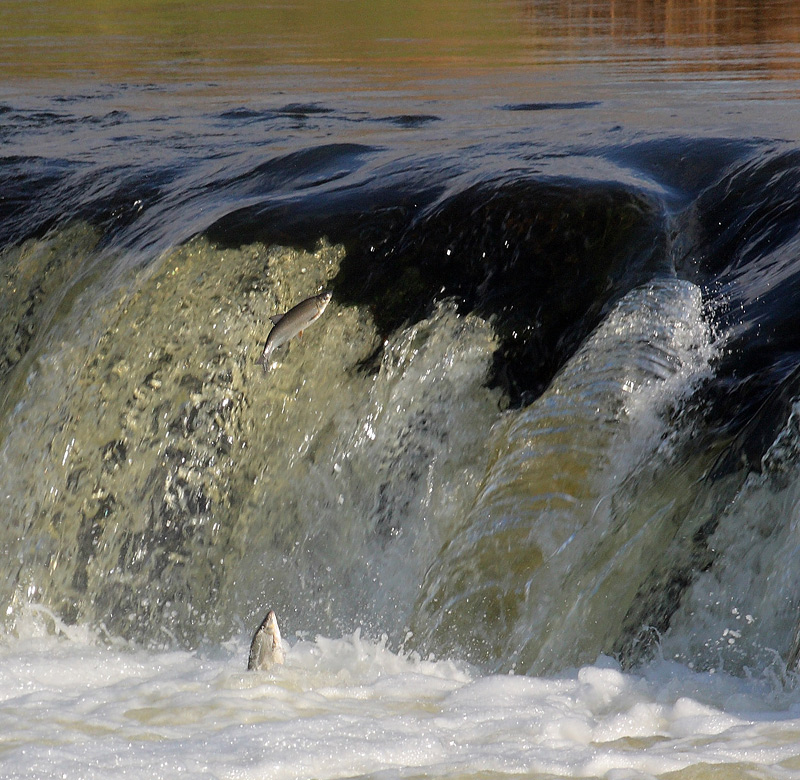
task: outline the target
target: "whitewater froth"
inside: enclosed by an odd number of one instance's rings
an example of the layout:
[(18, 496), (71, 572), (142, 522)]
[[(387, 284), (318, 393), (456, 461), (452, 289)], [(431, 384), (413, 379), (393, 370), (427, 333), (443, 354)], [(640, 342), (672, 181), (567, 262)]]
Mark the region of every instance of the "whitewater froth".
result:
[(523, 410), (508, 413), (493, 431), (489, 466), (477, 498), (457, 533), (446, 543), (426, 577), (417, 623), (422, 640), (443, 653), (465, 653), (469, 659), (502, 667), (540, 671), (586, 660), (594, 653), (614, 650), (626, 612), (646, 574), (650, 559), (677, 526), (663, 501), (638, 512), (644, 482), (669, 462), (674, 443), (668, 435), (667, 417), (708, 373), (713, 349), (699, 288), (677, 279), (658, 279), (627, 294), (555, 378), (543, 396)]

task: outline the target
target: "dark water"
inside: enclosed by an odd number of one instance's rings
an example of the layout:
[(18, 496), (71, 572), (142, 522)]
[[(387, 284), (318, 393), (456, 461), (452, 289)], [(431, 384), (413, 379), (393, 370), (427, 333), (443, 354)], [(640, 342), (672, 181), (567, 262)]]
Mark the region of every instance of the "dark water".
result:
[[(370, 630), (439, 654), (466, 656), (490, 668), (548, 671), (607, 652), (634, 664), (663, 636), (663, 647), (686, 662), (739, 668), (796, 658), (800, 571), (787, 552), (797, 544), (800, 265), (800, 16), (793, 3), (534, 3), (413, 5), (404, 12), (347, 2), (228, 8), (209, 3), (132, 12), (105, 2), (92, 19), (57, 4), (8, 3), (0, 13), (0, 397), (4, 553), (10, 561), (0, 591), (11, 624), (19, 602), (42, 600), (70, 621), (88, 622), (140, 641), (193, 646), (244, 630), (269, 601), (301, 631)], [(330, 312), (266, 377), (254, 365), (272, 315), (324, 287), (334, 291)], [(730, 614), (751, 617), (729, 644)]]

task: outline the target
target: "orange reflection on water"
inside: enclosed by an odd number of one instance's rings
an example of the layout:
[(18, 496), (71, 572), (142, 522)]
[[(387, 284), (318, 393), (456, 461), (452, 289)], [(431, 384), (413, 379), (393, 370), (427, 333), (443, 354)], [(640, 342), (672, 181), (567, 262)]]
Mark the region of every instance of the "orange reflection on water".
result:
[(89, 4), (75, 0), (2, 0), (0, 7), (0, 77), (23, 79), (65, 75), (89, 78), (133, 78), (157, 81), (249, 76), (261, 68), (313, 66), (317, 71), (360, 68), (384, 76), (396, 69), (451, 73), (512, 67), (552, 67), (560, 62), (614, 60), (634, 69), (645, 48), (666, 72), (724, 69), (746, 72), (800, 70), (800, 2), (793, 0), (511, 0), (493, 3), (482, 0), (405, 0), (288, 0), (279, 4), (254, 0), (231, 3), (221, 0), (144, 0), (93, 0)]
[(604, 3), (581, 0), (529, 0), (524, 3), (523, 17), (532, 25), (555, 24), (560, 35), (573, 39), (610, 39), (620, 44), (646, 44), (656, 46), (692, 46), (715, 47), (787, 44), (800, 45), (800, 4), (793, 0), (664, 0), (608, 0)]

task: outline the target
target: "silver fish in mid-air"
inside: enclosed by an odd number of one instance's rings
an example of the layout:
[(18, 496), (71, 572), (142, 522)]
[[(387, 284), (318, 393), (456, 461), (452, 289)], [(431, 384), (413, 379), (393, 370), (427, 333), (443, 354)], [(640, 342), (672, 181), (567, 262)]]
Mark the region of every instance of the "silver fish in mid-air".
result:
[(313, 323), (321, 316), (331, 299), (331, 292), (324, 292), (318, 295), (305, 299), (282, 315), (276, 315), (270, 318), (273, 323), (273, 327), (268, 336), (261, 356), (256, 362), (262, 366), (266, 373), (269, 369), (268, 361), (271, 354), (276, 348), (284, 344), (296, 335), (302, 335), (303, 330)]
[(265, 670), (276, 664), (284, 664), (284, 652), (280, 633), (274, 611), (270, 609), (254, 635), (251, 643), (248, 661), (248, 670)]

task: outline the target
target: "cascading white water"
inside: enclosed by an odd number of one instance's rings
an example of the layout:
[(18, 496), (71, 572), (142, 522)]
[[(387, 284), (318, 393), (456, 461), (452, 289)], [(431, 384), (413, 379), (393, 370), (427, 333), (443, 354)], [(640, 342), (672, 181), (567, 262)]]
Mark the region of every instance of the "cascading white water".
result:
[[(69, 619), (101, 624), (113, 633), (157, 644), (194, 644), (228, 634), (263, 611), (265, 602), (292, 616), (295, 627), (331, 631), (364, 623), (402, 638), (414, 603), (420, 577), (474, 495), (483, 468), (485, 436), (498, 415), (499, 393), (483, 386), (495, 343), (491, 325), (475, 315), (461, 317), (452, 303), (442, 302), (427, 319), (394, 334), (382, 346), (383, 359), (375, 372), (366, 365), (378, 342), (369, 312), (334, 302), (307, 334), (274, 354), (279, 365), (265, 375), (255, 363), (268, 329), (267, 318), (327, 285), (343, 256), (341, 248), (323, 245), (314, 253), (260, 246), (221, 251), (199, 238), (162, 258), (159, 270), (138, 273), (108, 292), (90, 286), (70, 317), (54, 324), (50, 341), (43, 343), (6, 421), (8, 429), (0, 454), (8, 523), (3, 527), (3, 547), (19, 564), (7, 572), (3, 594), (10, 617), (25, 600), (43, 601)], [(55, 336), (68, 329), (79, 334), (66, 343)]]
[(788, 420), (762, 458), (760, 473), (751, 472), (719, 511), (709, 545), (715, 551), (714, 565), (699, 575), (683, 599), (662, 642), (662, 652), (698, 669), (724, 669), (737, 674), (752, 673), (786, 659), (792, 668), (797, 663), (800, 620), (800, 445), (800, 402), (795, 402)]
[(612, 652), (626, 614), (659, 553), (677, 531), (673, 505), (682, 501), (680, 480), (660, 479), (668, 494), (648, 497), (644, 484), (669, 466), (674, 445), (666, 419), (707, 373), (713, 350), (698, 287), (675, 279), (660, 279), (634, 290), (622, 299), (553, 381), (549, 389), (529, 407), (509, 414), (494, 429), (490, 445), (491, 459), (477, 500), (452, 538), (447, 541), (427, 576), (415, 629), (441, 653), (464, 652), (475, 661), (505, 667), (540, 671), (592, 659), (600, 651)]
[[(253, 364), (265, 337), (267, 316), (324, 287), (342, 259), (342, 249), (323, 245), (315, 254), (254, 245), (234, 252), (197, 240), (166, 256), (157, 272), (146, 271), (109, 290), (90, 286), (80, 295), (98, 302), (57, 317), (10, 395), (3, 448), (4, 550), (15, 565), (7, 569), (3, 595), (8, 621), (27, 601), (42, 602), (66, 617), (158, 645), (215, 641), (248, 626), (271, 604), (299, 631), (349, 631), (360, 624), (399, 643), (411, 626), (418, 649), (462, 656), (492, 667), (550, 671), (609, 652), (637, 658), (630, 645), (654, 614), (671, 615), (670, 568), (691, 567), (698, 548), (693, 535), (703, 523), (715, 522), (711, 570), (701, 574), (677, 611), (663, 651), (700, 666), (763, 667), (774, 654), (793, 656), (797, 603), (793, 559), (795, 467), (793, 419), (765, 457), (763, 475), (752, 475), (732, 494), (700, 480), (718, 452), (693, 449), (694, 422), (681, 405), (708, 372), (713, 347), (699, 290), (688, 282), (660, 278), (623, 297), (532, 406), (502, 413), (502, 395), (484, 387), (496, 342), (491, 323), (442, 301), (428, 317), (387, 337), (373, 366), (378, 337), (368, 311), (333, 303), (320, 323), (277, 355), (279, 365), (266, 376)], [(78, 254), (93, 251), (82, 230), (62, 236)], [(27, 255), (49, 264), (47, 251), (30, 246)]]
[[(792, 692), (761, 682), (695, 674), (662, 658), (628, 675), (598, 653), (630, 640), (642, 626), (630, 617), (671, 549), (692, 546), (692, 531), (720, 506), (705, 475), (718, 452), (692, 450), (693, 420), (683, 405), (708, 372), (714, 349), (697, 287), (674, 279), (658, 279), (622, 299), (532, 406), (502, 413), (503, 396), (484, 385), (496, 343), (491, 323), (444, 300), (427, 317), (386, 337), (378, 364), (371, 362), (378, 340), (369, 312), (333, 302), (324, 319), (275, 357), (280, 363), (267, 377), (255, 365), (269, 313), (325, 285), (343, 254), (325, 244), (313, 253), (255, 246), (231, 252), (198, 240), (167, 256), (158, 271), (132, 282), (132, 292), (90, 290), (98, 305), (76, 319), (53, 322), (52, 333), (77, 327), (78, 339), (42, 341), (6, 420), (2, 478), (9, 518), (2, 546), (19, 565), (7, 573), (0, 690), (11, 778), (33, 769), (41, 776), (107, 777), (115, 766), (142, 778), (152, 771), (282, 777), (358, 775), (382, 770), (404, 777), (512, 772), (531, 777), (603, 775), (607, 770), (702, 777), (709, 762), (745, 769), (755, 763), (790, 772), (796, 764)], [(765, 633), (779, 637), (777, 651), (791, 653), (796, 428), (794, 415), (765, 457), (762, 476), (751, 475), (718, 522), (715, 565), (695, 581), (663, 642), (663, 652), (694, 663), (741, 669), (750, 662), (769, 663)], [(289, 651), (286, 666), (262, 676), (244, 671), (248, 636), (267, 604), (277, 608)], [(513, 619), (500, 629), (483, 601), (466, 628), (426, 598), (446, 584), (453, 609), (499, 580)], [(422, 658), (401, 645), (439, 649), (442, 628), (452, 656), (469, 655), (480, 633), (479, 667)], [(555, 670), (578, 662), (589, 665), (544, 679), (485, 674), (485, 666)], [(168, 648), (158, 652), (120, 641), (119, 634)], [(744, 535), (736, 512), (761, 519)], [(200, 643), (199, 654), (174, 648)], [(768, 537), (761, 554), (751, 540)]]

